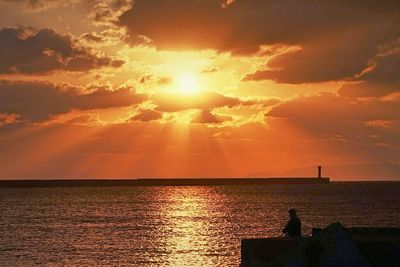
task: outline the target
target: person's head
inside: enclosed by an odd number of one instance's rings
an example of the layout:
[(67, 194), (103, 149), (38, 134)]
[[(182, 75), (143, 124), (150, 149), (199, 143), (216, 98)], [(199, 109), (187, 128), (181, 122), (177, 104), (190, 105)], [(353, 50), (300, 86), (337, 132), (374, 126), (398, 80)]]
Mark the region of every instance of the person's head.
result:
[(297, 217), (297, 214), (295, 209), (291, 208), (291, 210), (290, 208), (288, 212), (290, 217), (291, 218)]

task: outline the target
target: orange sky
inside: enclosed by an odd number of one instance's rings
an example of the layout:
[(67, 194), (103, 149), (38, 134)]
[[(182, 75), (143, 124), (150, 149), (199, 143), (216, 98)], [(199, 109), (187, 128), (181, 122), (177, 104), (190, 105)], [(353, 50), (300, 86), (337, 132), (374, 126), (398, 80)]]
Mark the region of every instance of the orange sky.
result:
[(244, 177), (258, 173), (269, 175), (284, 173), (292, 169), (318, 165), (337, 165), (388, 162), (400, 165), (400, 27), (400, 3), (395, 0), (316, 1), (308, 0), (269, 1), (263, 0), (135, 0), (67, 0), (0, 0), (0, 178), (124, 178), (147, 177)]

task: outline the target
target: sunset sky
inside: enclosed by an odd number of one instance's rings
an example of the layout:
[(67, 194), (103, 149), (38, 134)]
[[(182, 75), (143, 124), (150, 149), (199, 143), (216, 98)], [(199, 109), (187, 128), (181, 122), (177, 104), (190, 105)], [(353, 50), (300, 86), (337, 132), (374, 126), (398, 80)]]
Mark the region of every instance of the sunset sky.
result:
[(254, 173), (280, 173), (291, 169), (319, 165), (335, 165), (385, 162), (400, 163), (400, 0), (134, 0), (0, 0), (0, 178), (125, 178), (148, 177), (245, 177)]

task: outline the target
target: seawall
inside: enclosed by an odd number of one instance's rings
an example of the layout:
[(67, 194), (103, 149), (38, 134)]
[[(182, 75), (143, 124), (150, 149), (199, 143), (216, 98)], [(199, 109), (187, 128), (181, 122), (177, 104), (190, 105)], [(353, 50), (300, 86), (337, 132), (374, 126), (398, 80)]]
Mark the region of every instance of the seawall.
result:
[(319, 178), (311, 177), (274, 177), (272, 178), (190, 178), (168, 179), (155, 178), (149, 179), (67, 179), (45, 180), (0, 180), (0, 188), (27, 187), (72, 187), (95, 186), (198, 186), (221, 185), (257, 185), (280, 184), (329, 184), (329, 177), (323, 177)]

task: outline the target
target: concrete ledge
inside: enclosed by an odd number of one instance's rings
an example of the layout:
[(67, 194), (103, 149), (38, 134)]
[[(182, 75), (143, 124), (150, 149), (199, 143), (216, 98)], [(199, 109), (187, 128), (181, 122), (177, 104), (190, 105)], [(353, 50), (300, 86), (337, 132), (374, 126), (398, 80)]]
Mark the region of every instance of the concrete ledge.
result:
[(281, 254), (282, 252), (287, 251), (295, 247), (305, 240), (309, 240), (311, 238), (295, 238), (279, 237), (274, 238), (248, 239), (241, 240), (241, 266), (253, 266), (259, 263), (263, 262), (267, 262), (272, 259)]
[(297, 266), (308, 266), (312, 263), (316, 266), (369, 266), (386, 267), (391, 266), (396, 267), (400, 266), (400, 228), (364, 227), (354, 227), (346, 229), (338, 223), (334, 223), (318, 232), (312, 237), (304, 238), (285, 238), (281, 237), (273, 238), (251, 239), (245, 239), (241, 241), (241, 267), (254, 266), (288, 266), (292, 263), (296, 262)]

